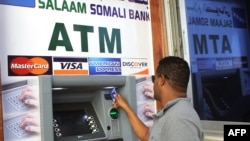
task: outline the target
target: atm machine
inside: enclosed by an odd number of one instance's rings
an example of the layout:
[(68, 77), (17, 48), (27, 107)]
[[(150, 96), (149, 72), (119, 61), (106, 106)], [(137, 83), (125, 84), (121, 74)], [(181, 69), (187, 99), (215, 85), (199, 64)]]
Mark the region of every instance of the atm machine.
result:
[(43, 141), (97, 141), (134, 141), (138, 140), (133, 132), (126, 115), (122, 109), (116, 109), (112, 107), (112, 98), (110, 94), (111, 90), (115, 88), (117, 92), (123, 95), (135, 112), (136, 110), (136, 81), (134, 76), (94, 76), (74, 75), (72, 76), (39, 76), (40, 105), (41, 111), (41, 137)]

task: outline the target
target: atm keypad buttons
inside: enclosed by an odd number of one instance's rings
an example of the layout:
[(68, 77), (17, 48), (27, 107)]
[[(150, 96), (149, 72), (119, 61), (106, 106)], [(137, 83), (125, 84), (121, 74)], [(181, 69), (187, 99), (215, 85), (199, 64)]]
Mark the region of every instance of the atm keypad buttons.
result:
[[(99, 130), (99, 129), (97, 125), (93, 116), (88, 116), (86, 120), (87, 120), (87, 125), (88, 123), (89, 128), (92, 132), (90, 133), (94, 134), (100, 131)], [(60, 128), (60, 125), (58, 124), (56, 119), (53, 119), (53, 125), (55, 134), (57, 137), (61, 137), (62, 135)]]
[(96, 126), (98, 125), (94, 124), (90, 126), (90, 128), (91, 130), (98, 127)]
[(89, 123), (90, 126), (96, 123), (95, 122), (94, 120), (90, 120)]
[(58, 137), (62, 136), (61, 132), (60, 134), (60, 129), (58, 124), (57, 121), (58, 120), (53, 119), (53, 125), (56, 137), (57, 136)]
[(94, 128), (92, 131), (92, 135), (93, 134), (100, 131), (99, 130), (98, 128)]
[(87, 119), (88, 125), (89, 125), (93, 135), (95, 133), (100, 131), (99, 130), (99, 129), (97, 125), (93, 116), (88, 116)]
[(92, 116), (88, 116), (87, 119), (87, 121), (94, 120), (94, 117)]

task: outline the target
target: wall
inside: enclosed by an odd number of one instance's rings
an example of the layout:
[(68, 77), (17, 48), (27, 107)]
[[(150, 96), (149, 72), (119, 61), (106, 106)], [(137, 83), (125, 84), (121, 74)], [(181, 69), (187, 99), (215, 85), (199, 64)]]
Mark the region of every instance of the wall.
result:
[(151, 16), (152, 28), (152, 32), (153, 48), (154, 60), (154, 64), (155, 68), (156, 68), (160, 59), (165, 56), (168, 55), (167, 43), (166, 30), (165, 22), (164, 7), (164, 0), (151, 0), (150, 3)]

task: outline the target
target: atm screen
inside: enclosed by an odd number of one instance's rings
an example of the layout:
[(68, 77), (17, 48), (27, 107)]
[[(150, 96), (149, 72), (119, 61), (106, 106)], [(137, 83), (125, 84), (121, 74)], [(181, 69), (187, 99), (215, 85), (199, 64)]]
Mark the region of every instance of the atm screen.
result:
[(80, 139), (87, 138), (101, 137), (105, 136), (105, 135), (99, 120), (91, 103), (92, 102), (82, 102), (80, 103), (54, 103), (53, 106), (53, 118), (54, 134), (55, 138), (59, 140), (63, 140), (65, 138), (74, 138), (83, 137)]
[(55, 130), (60, 130), (60, 134), (57, 135), (59, 136), (69, 136), (85, 134), (90, 134), (92, 131), (89, 127), (87, 120), (87, 116), (85, 111), (83, 110), (79, 110), (75, 111), (66, 111), (54, 112), (54, 122)]

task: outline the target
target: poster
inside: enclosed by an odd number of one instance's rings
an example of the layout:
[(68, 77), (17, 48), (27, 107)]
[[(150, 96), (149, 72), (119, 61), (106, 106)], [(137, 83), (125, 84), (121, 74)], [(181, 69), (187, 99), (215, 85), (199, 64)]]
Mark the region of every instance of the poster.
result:
[[(6, 105), (13, 106), (13, 103), (17, 102), (12, 112), (7, 115), (4, 110), (3, 117), (5, 129), (5, 141), (24, 140), (41, 140), (41, 135), (38, 128), (32, 128), (32, 133), (28, 135), (20, 125), (24, 114), (31, 110), (34, 113), (38, 113), (38, 115), (28, 115), (29, 119), (39, 115), (39, 103), (35, 103), (34, 100), (40, 101), (36, 97), (38, 95), (38, 75), (134, 75), (139, 78), (150, 75), (153, 71), (151, 23), (149, 1), (125, 0), (90, 0), (28, 0), (24, 1), (12, 0), (0, 0), (0, 47), (1, 75), (3, 90), (3, 96), (2, 103), (6, 109)], [(37, 127), (40, 123), (29, 123), (33, 127)], [(24, 100), (20, 101), (21, 93), (25, 93)], [(28, 110), (25, 109), (31, 105), (32, 108)], [(36, 96), (30, 94), (34, 92)], [(13, 96), (9, 97), (10, 93)]]

